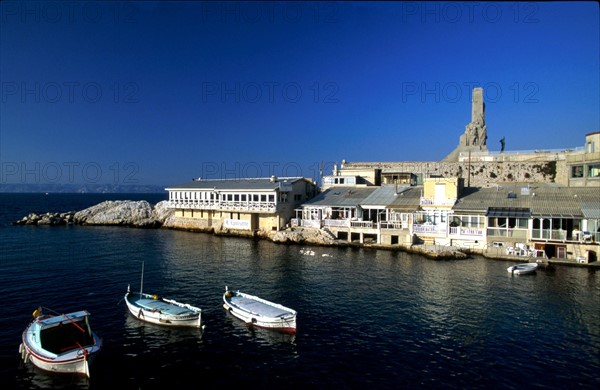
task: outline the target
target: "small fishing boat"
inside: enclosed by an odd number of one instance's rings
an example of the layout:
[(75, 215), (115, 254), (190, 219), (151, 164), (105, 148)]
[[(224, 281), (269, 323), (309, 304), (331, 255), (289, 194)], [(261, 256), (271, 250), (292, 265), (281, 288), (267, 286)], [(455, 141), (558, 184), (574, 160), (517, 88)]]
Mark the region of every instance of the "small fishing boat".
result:
[(511, 266), (507, 268), (507, 271), (512, 274), (521, 275), (533, 273), (539, 267), (539, 263), (522, 263), (524, 264), (519, 264)]
[(30, 361), (36, 366), (44, 370), (62, 373), (75, 373), (90, 376), (89, 364), (97, 352), (101, 349), (102, 341), (96, 334), (91, 331), (88, 319), (90, 313), (84, 310), (67, 314), (47, 315), (42, 314), (42, 308), (38, 308), (33, 314), (34, 318), (22, 334), (22, 342), (19, 347), (19, 351), (24, 362)]
[(124, 299), (131, 314), (140, 320), (156, 324), (170, 326), (203, 328), (201, 316), (202, 310), (191, 305), (160, 297), (157, 295), (143, 293), (143, 265), (140, 293), (133, 293), (128, 285), (127, 292), (124, 297)]
[(240, 319), (248, 325), (291, 333), (296, 333), (296, 318), (297, 312), (294, 310), (258, 297), (237, 291), (230, 291), (226, 285), (224, 296), (223, 294), (224, 308), (235, 317)]

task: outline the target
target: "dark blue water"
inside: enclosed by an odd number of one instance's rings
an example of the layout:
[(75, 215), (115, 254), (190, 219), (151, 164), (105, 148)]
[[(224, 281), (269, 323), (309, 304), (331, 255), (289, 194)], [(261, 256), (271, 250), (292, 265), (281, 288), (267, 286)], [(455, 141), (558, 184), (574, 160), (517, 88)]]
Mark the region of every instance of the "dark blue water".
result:
[[(154, 203), (165, 197), (154, 195), (70, 195), (0, 194), (0, 287), (3, 309), (0, 319), (0, 384), (21, 388), (51, 388), (70, 387), (93, 388), (223, 388), (227, 386), (254, 388), (462, 388), (582, 388), (597, 389), (600, 385), (600, 274), (586, 269), (563, 267), (539, 271), (535, 275), (513, 277), (505, 271), (509, 263), (478, 258), (459, 261), (438, 262), (399, 252), (352, 249), (314, 248), (316, 256), (300, 255), (300, 247), (172, 230), (151, 230), (116, 227), (38, 227), (9, 225), (30, 212), (78, 210), (106, 199), (145, 199)], [(19, 363), (20, 336), (35, 308), (41, 305), (63, 312), (81, 309), (90, 310), (92, 327), (104, 340), (104, 346), (91, 370), (91, 379), (49, 374)], [(141, 323), (129, 316), (122, 299), (129, 283), (139, 289), (141, 262), (145, 262), (144, 290), (193, 304), (202, 308), (207, 331), (165, 328)], [(298, 332), (295, 337), (249, 328), (222, 310), (222, 293), (225, 285), (273, 300), (298, 311)]]

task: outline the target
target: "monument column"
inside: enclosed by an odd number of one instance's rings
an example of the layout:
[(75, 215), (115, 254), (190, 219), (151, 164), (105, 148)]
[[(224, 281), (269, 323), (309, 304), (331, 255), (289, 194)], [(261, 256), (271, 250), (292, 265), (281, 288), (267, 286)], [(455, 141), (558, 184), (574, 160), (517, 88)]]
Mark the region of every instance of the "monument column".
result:
[(472, 110), (471, 121), (465, 128), (465, 132), (459, 137), (459, 146), (442, 161), (458, 161), (460, 153), (467, 152), (487, 152), (487, 128), (485, 124), (485, 105), (483, 97), (483, 88), (479, 87), (472, 90)]

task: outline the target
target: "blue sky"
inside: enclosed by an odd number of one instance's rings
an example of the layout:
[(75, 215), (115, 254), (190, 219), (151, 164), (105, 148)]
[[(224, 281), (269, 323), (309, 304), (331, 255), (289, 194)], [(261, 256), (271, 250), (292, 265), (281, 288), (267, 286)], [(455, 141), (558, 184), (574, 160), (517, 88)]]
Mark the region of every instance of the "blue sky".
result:
[(484, 88), (489, 150), (500, 150), (500, 138), (505, 137), (507, 150), (556, 149), (583, 146), (585, 133), (600, 131), (600, 99), (599, 8), (596, 2), (501, 3), (341, 2), (272, 3), (268, 2), (30, 2), (2, 1), (0, 19), (0, 183), (39, 183), (178, 184), (194, 177), (221, 178), (298, 175), (317, 178), (320, 161), (329, 175), (334, 161), (438, 161), (453, 150), (470, 119), (470, 92), (476, 85)]

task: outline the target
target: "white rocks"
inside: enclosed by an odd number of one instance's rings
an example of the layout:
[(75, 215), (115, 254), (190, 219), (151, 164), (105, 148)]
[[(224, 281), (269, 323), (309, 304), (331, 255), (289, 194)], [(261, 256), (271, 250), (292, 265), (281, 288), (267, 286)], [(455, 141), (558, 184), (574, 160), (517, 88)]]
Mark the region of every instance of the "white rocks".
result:
[(153, 218), (157, 221), (162, 225), (164, 224), (166, 220), (172, 216), (174, 215), (173, 209), (170, 209), (166, 206), (168, 206), (168, 201), (161, 201), (155, 205), (152, 211)]
[(160, 227), (173, 213), (167, 207), (167, 201), (159, 202), (154, 208), (146, 201), (106, 201), (78, 212), (58, 213), (47, 213), (39, 215), (32, 213), (18, 221), (14, 224), (27, 225), (64, 225), (69, 224), (92, 225), (118, 225), (140, 227)]
[(76, 224), (97, 225), (111, 225), (148, 226), (152, 226), (156, 223), (152, 216), (152, 208), (147, 201), (106, 201), (99, 204), (75, 213), (74, 217)]
[(335, 245), (337, 241), (333, 239), (328, 234), (319, 229), (307, 228), (309, 229), (297, 228), (299, 229), (279, 231), (269, 237), (273, 241), (279, 243), (307, 243), (317, 245)]

